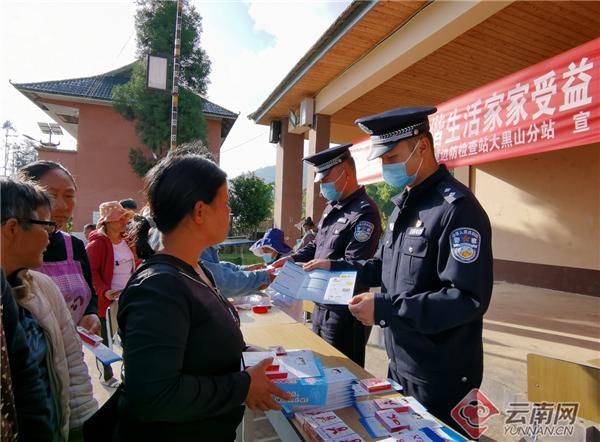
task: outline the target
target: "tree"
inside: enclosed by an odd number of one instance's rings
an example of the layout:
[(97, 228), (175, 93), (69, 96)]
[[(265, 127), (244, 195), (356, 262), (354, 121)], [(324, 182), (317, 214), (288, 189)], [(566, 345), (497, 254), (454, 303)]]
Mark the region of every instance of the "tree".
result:
[(2, 125), (2, 130), (4, 130), (7, 137), (10, 132), (15, 132), (15, 129), (12, 122), (9, 120), (5, 120)]
[(393, 188), (384, 182), (379, 182), (381, 183), (371, 184), (366, 186), (367, 193), (376, 203), (381, 213), (383, 228), (387, 225), (387, 221), (395, 206), (391, 199), (395, 195), (399, 193), (398, 189)]
[(260, 223), (272, 215), (274, 199), (273, 191), (274, 191), (273, 185), (267, 183), (253, 173), (247, 173), (232, 179), (229, 186), (230, 198), (229, 202), (233, 218), (234, 230), (236, 233), (249, 235), (255, 232)]
[[(2, 125), (2, 130), (5, 131), (4, 154), (4, 173), (8, 176), (15, 172), (24, 166), (32, 162), (37, 160), (37, 149), (38, 143), (27, 139), (18, 139), (17, 137), (15, 128), (10, 120), (5, 120)], [(15, 138), (18, 140), (16, 141), (9, 142), (9, 138)]]
[(37, 152), (36, 147), (38, 144), (30, 140), (25, 139), (18, 142), (12, 143), (11, 148), (13, 154), (12, 161), (12, 170), (17, 171), (28, 164), (37, 160)]
[(8, 171), (9, 167), (9, 155), (11, 147), (8, 141), (9, 137), (14, 136), (10, 133), (16, 131), (11, 121), (9, 120), (5, 120), (2, 125), (2, 130), (6, 131), (5, 132), (4, 149), (4, 156), (3, 163), (4, 167), (3, 169), (4, 175), (9, 175)]
[[(135, 122), (136, 132), (147, 149), (129, 149), (129, 162), (135, 172), (142, 177), (167, 152), (170, 145), (171, 96), (158, 91), (149, 90), (146, 86), (146, 66), (145, 59), (148, 54), (160, 54), (168, 58), (168, 75), (167, 84), (172, 84), (172, 57), (174, 45), (176, 6), (176, 2), (157, 0), (137, 0), (138, 8), (135, 21), (139, 61), (134, 64), (130, 81), (113, 89), (113, 108), (127, 119)], [(210, 70), (210, 62), (206, 53), (200, 46), (200, 37), (202, 29), (202, 18), (193, 6), (184, 1), (182, 20), (178, 117), (178, 144), (196, 140), (206, 141), (206, 124), (203, 113), (203, 96), (206, 92)]]
[(185, 143), (177, 146), (177, 149), (169, 152), (169, 155), (185, 155), (189, 154), (200, 155), (213, 162), (215, 162), (214, 156), (208, 147), (200, 140), (196, 140), (196, 141)]

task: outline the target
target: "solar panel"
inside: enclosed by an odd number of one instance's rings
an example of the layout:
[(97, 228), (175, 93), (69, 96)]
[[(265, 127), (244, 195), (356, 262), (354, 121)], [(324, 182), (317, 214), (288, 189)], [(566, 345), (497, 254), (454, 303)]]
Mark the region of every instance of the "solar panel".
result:
[(50, 128), (52, 132), (52, 134), (58, 135), (62, 135), (63, 133), (61, 128), (58, 124), (54, 123), (50, 123)]
[(49, 123), (39, 122), (37, 123), (42, 133), (46, 134), (50, 134), (52, 133)]

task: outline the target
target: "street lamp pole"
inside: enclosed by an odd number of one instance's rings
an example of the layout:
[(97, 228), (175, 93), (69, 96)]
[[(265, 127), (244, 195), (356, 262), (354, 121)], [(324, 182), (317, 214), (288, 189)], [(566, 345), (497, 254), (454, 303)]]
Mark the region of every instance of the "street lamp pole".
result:
[(182, 12), (184, 0), (177, 0), (176, 24), (174, 48), (173, 63), (173, 74), (172, 97), (171, 128), (171, 134), (170, 149), (172, 150), (176, 148), (177, 144), (177, 132), (178, 110), (178, 104), (179, 96), (178, 89), (179, 85), (180, 63), (181, 30)]

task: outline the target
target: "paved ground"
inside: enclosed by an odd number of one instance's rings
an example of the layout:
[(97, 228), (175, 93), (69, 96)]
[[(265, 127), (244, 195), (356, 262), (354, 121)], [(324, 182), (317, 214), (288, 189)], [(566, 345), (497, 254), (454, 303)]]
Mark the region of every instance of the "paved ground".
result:
[[(491, 305), (484, 321), (484, 338), (485, 364), (483, 392), (497, 400), (499, 389), (509, 390), (512, 394), (527, 399), (527, 378), (526, 357), (529, 352), (578, 362), (600, 366), (600, 298), (504, 283), (496, 283)], [(374, 333), (367, 348), (366, 369), (376, 376), (384, 376), (387, 372), (387, 357), (384, 350), (377, 345), (379, 341), (378, 333)], [(490, 428), (481, 440), (494, 441), (506, 441), (512, 439), (504, 435), (503, 427), (504, 417), (500, 415), (490, 423)], [(87, 362), (94, 379), (94, 392), (99, 401), (105, 401), (114, 390), (100, 384), (93, 359), (88, 353)], [(254, 441), (265, 442), (278, 439), (265, 418), (258, 416)], [(121, 365), (117, 363), (115, 373), (119, 372)], [(561, 439), (552, 439), (557, 442)]]
[[(509, 396), (527, 401), (527, 354), (531, 353), (600, 367), (600, 298), (497, 282), (489, 311), (484, 320), (484, 336), (485, 366), (482, 390), (499, 404)], [(491, 427), (486, 434), (492, 441), (516, 440), (505, 435), (503, 426), (505, 417), (501, 415), (491, 421)], [(556, 437), (554, 441), (562, 440)]]

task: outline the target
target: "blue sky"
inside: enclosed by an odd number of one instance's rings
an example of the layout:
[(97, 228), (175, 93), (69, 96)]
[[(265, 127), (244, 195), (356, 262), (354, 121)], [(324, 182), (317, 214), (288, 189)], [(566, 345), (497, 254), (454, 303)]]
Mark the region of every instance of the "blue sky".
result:
[(264, 50), (269, 47), (274, 47), (276, 43), (276, 37), (265, 30), (257, 30), (249, 13), (249, 4), (240, 2), (222, 2), (218, 3), (210, 2), (197, 2), (196, 6), (201, 15), (204, 17), (204, 21), (210, 20), (211, 23), (227, 23), (226, 29), (229, 30), (228, 35), (221, 35), (227, 44), (228, 49), (233, 53), (242, 47), (250, 51), (257, 52)]
[[(232, 176), (275, 163), (275, 149), (268, 142), (267, 128), (255, 125), (246, 118), (266, 97), (294, 65), (351, 2), (290, 1), (286, 2), (221, 2), (192, 0), (203, 18), (202, 44), (212, 61), (208, 99), (241, 114), (222, 148), (221, 166)], [(92, 1), (86, 0), (35, 1), (31, 0), (2, 0), (0, 4), (0, 46), (2, 57), (0, 72), (0, 121), (11, 120), (19, 132), (42, 139), (36, 121), (50, 121), (46, 115), (8, 83), (9, 78), (14, 82), (32, 82), (80, 77), (104, 73), (133, 61), (135, 56), (134, 1), (126, 0)], [(66, 135), (61, 138), (61, 146), (75, 147), (75, 141)]]

